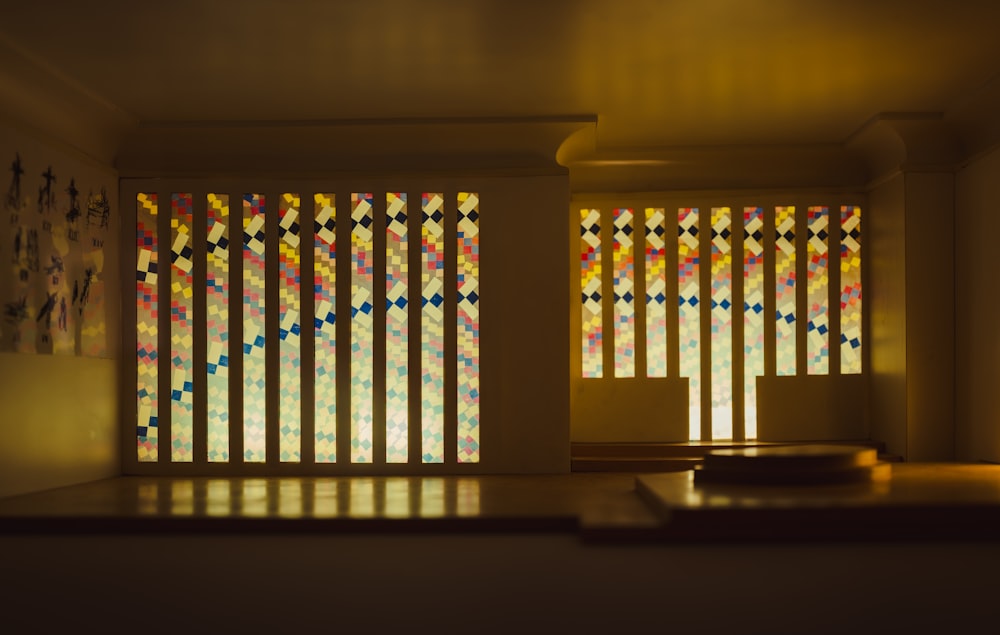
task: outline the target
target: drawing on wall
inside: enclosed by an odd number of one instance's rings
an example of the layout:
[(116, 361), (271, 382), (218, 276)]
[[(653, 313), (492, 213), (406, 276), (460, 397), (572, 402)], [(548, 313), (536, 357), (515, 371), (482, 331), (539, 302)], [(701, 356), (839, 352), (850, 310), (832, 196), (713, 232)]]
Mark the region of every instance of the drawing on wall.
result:
[(14, 150), (8, 173), (9, 184), (0, 219), (0, 261), (4, 266), (0, 267), (0, 352), (9, 352), (94, 357), (107, 357), (108, 349), (105, 305), (104, 244), (109, 237), (111, 208), (107, 195), (108, 183), (87, 183), (72, 173), (64, 177), (53, 163)]

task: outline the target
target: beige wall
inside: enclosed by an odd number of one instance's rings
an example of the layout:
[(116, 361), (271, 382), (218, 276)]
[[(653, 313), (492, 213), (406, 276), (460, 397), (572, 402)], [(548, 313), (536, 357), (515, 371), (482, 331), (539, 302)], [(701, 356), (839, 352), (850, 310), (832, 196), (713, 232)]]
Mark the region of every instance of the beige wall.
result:
[(871, 438), (885, 442), (888, 452), (905, 455), (907, 439), (906, 361), (906, 330), (907, 326), (905, 272), (906, 245), (902, 239), (905, 232), (905, 198), (904, 177), (900, 174), (881, 183), (870, 191), (868, 213), (862, 218), (866, 241), (863, 246), (868, 274), (868, 286), (865, 290), (865, 299), (869, 322)]
[(956, 244), (961, 246), (956, 251), (956, 451), (958, 460), (975, 461), (1000, 461), (1000, 401), (997, 397), (1000, 384), (1000, 332), (997, 315), (1000, 310), (1000, 278), (998, 274), (996, 241), (1000, 231), (1000, 150), (995, 149), (961, 169), (956, 175)]
[[(94, 234), (103, 237), (103, 269), (98, 278), (103, 282), (105, 352), (99, 357), (5, 352), (0, 354), (0, 497), (103, 478), (120, 474), (117, 397), (118, 389), (120, 314), (118, 238), (117, 172), (85, 154), (39, 132), (20, 127), (18, 123), (0, 119), (0, 148), (5, 167), (19, 152), (26, 172), (22, 180), (22, 193), (29, 198), (42, 166), (51, 165), (58, 178), (54, 188), (60, 198), (73, 176), (85, 211), (86, 197), (105, 185), (112, 212), (109, 229)], [(0, 227), (0, 256), (4, 265), (0, 272), (0, 305), (10, 300), (17, 272), (10, 265), (9, 231)], [(8, 335), (9, 324), (0, 321), (0, 333)], [(9, 223), (7, 209), (1, 206), (3, 223)], [(21, 214), (37, 214), (30, 204)], [(86, 252), (95, 248), (92, 244), (80, 244)], [(45, 293), (35, 285), (29, 294)], [(67, 276), (71, 270), (70, 259), (66, 259)], [(81, 243), (89, 239), (85, 232)]]

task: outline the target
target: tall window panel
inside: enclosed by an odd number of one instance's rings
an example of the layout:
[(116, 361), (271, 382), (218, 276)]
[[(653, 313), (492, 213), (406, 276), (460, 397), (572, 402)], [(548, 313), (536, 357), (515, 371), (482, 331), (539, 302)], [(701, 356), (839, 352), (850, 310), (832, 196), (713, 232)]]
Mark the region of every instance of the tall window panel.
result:
[(744, 403), (745, 407), (744, 422), (746, 439), (754, 439), (757, 435), (757, 416), (756, 377), (764, 375), (764, 264), (763, 231), (764, 227), (762, 207), (745, 207), (743, 212), (744, 234), (743, 274), (744, 296)]
[(320, 463), (336, 463), (336, 389), (336, 220), (335, 195), (331, 193), (316, 193), (314, 197), (314, 278), (313, 283), (315, 344), (314, 376), (315, 462)]
[(633, 219), (633, 210), (626, 208), (615, 208), (613, 212), (614, 239), (613, 246), (613, 289), (614, 293), (615, 343), (615, 377), (635, 377), (635, 363), (634, 348), (635, 344), (634, 251), (633, 238), (634, 234)]
[(776, 371), (778, 375), (796, 375), (796, 275), (795, 230), (795, 206), (778, 206), (775, 215), (775, 229), (776, 321)]
[(479, 203), (478, 194), (465, 192), (457, 194), (457, 322), (457, 371), (458, 463), (478, 463), (480, 458), (479, 431), (480, 408), (479, 379)]
[(279, 201), (278, 243), (279, 347), (280, 365), (279, 388), (280, 395), (279, 404), (279, 451), (281, 462), (297, 462), (301, 460), (301, 316), (300, 295), (301, 291), (300, 224), (300, 198), (298, 194), (283, 193)]
[(422, 433), (422, 463), (442, 463), (444, 459), (444, 297), (444, 237), (443, 210), (444, 198), (442, 193), (423, 193), (422, 200), (421, 250), (422, 317), (421, 348), (422, 391), (421, 417)]
[(193, 460), (193, 376), (192, 361), (193, 339), (193, 307), (192, 246), (191, 235), (193, 219), (192, 198), (191, 193), (173, 193), (171, 197), (171, 290), (170, 294), (171, 310), (171, 350), (172, 370), (171, 393), (171, 461), (176, 462), (189, 462)]
[(386, 293), (386, 367), (385, 371), (386, 401), (386, 463), (405, 463), (408, 459), (408, 316), (408, 213), (406, 193), (390, 192), (386, 194), (386, 217), (385, 221), (386, 241), (385, 251), (386, 255), (385, 287)]
[(266, 460), (265, 426), (266, 408), (265, 319), (265, 197), (258, 194), (245, 194), (243, 200), (243, 414), (244, 456), (245, 462), (262, 462)]
[(645, 208), (645, 272), (646, 294), (646, 335), (647, 377), (667, 377), (667, 335), (666, 318), (667, 314), (666, 285), (665, 215), (662, 208)]
[(158, 458), (158, 370), (159, 358), (158, 327), (159, 297), (157, 288), (158, 280), (158, 243), (157, 220), (158, 212), (157, 195), (153, 193), (139, 193), (136, 198), (137, 228), (136, 295), (137, 302), (136, 323), (137, 399), (137, 457), (140, 462), (155, 462)]
[(603, 374), (603, 336), (601, 242), (600, 210), (595, 209), (581, 209), (580, 239), (582, 304), (582, 376), (586, 378), (601, 378)]
[(229, 297), (229, 236), (230, 214), (229, 194), (207, 194), (206, 290), (207, 386), (207, 442), (208, 462), (224, 462), (229, 460)]
[(374, 343), (373, 300), (374, 280), (373, 257), (373, 193), (353, 193), (351, 219), (352, 262), (351, 343), (351, 462), (370, 464), (373, 460), (373, 411)]
[(842, 206), (840, 213), (840, 256), (841, 278), (840, 310), (841, 338), (841, 374), (858, 374), (862, 372), (862, 289), (861, 266), (861, 208), (857, 206)]
[(689, 433), (692, 440), (701, 439), (701, 350), (700, 311), (699, 212), (698, 208), (680, 208), (678, 214), (678, 283), (679, 295), (678, 299), (680, 375), (689, 379)]
[(814, 375), (829, 374), (829, 292), (828, 251), (829, 213), (827, 207), (813, 206), (807, 209), (807, 308), (808, 312), (807, 333), (807, 374)]
[(732, 300), (733, 293), (732, 274), (732, 223), (730, 207), (712, 208), (711, 219), (711, 265), (712, 287), (711, 307), (712, 411), (712, 435), (714, 439), (727, 439), (733, 436), (733, 421), (732, 398), (733, 371), (732, 354), (733, 347)]

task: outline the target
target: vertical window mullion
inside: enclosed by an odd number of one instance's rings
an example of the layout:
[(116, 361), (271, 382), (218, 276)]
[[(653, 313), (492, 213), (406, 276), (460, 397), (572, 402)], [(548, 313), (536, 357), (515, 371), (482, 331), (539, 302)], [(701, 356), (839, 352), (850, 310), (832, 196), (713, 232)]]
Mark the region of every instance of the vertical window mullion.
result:
[(197, 318), (193, 322), (192, 370), (193, 404), (192, 457), (195, 464), (204, 465), (208, 461), (207, 438), (207, 409), (208, 405), (207, 386), (208, 375), (200, 370), (207, 367), (207, 291), (206, 287), (207, 249), (207, 229), (205, 220), (207, 216), (207, 198), (205, 192), (194, 190), (192, 194), (193, 213), (192, 217), (193, 303), (193, 316)]

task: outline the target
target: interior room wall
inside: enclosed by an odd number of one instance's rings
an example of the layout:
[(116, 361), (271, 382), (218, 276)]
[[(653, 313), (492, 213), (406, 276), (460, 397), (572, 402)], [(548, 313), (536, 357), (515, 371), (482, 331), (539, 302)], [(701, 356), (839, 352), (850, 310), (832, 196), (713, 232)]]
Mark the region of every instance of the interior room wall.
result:
[(996, 257), (996, 240), (1000, 230), (1000, 148), (994, 148), (961, 168), (956, 175), (956, 244), (961, 246), (956, 252), (956, 374), (956, 458), (965, 461), (1000, 461), (1000, 403), (997, 399), (997, 387), (1000, 383), (1000, 333), (996, 325), (996, 316), (1000, 308), (1000, 282)]
[[(22, 164), (22, 209), (16, 213), (4, 194), (0, 254), (4, 312), (0, 327), (6, 345), (0, 351), (0, 497), (109, 477), (120, 473), (117, 397), (119, 304), (117, 173), (113, 169), (53, 139), (9, 121), (0, 121), (0, 143), (6, 168), (19, 154)], [(22, 297), (17, 282), (21, 267), (14, 263), (16, 234), (13, 218), (20, 214), (16, 227), (33, 227), (37, 218), (37, 183), (47, 166), (58, 176), (52, 188), (62, 205), (72, 177), (79, 192), (84, 216), (79, 221), (81, 237), (65, 255), (66, 277), (72, 275), (71, 257), (88, 258), (101, 260), (100, 269), (93, 279), (92, 292), (100, 285), (103, 298), (103, 332), (92, 333), (89, 350), (81, 350), (79, 331), (67, 350), (43, 352), (32, 342), (31, 351), (18, 352), (10, 345), (14, 324), (6, 316), (7, 304)], [(106, 230), (85, 229), (87, 197), (104, 186), (111, 212)], [(51, 254), (41, 253), (39, 271), (30, 273), (43, 284), (30, 286), (28, 328), (33, 335), (40, 320), (38, 315), (47, 290), (44, 267)], [(58, 231), (62, 220), (56, 211), (46, 214)], [(14, 175), (7, 169), (2, 181), (6, 187)], [(41, 245), (49, 244), (42, 228)], [(27, 249), (22, 238), (20, 254)]]
[(905, 187), (903, 174), (897, 174), (873, 187), (869, 193), (869, 209), (865, 219), (865, 257), (868, 264), (868, 287), (865, 294), (869, 323), (871, 435), (873, 439), (883, 441), (888, 451), (905, 457), (907, 445), (906, 344), (907, 329), (905, 270), (906, 246), (901, 237), (905, 235)]

